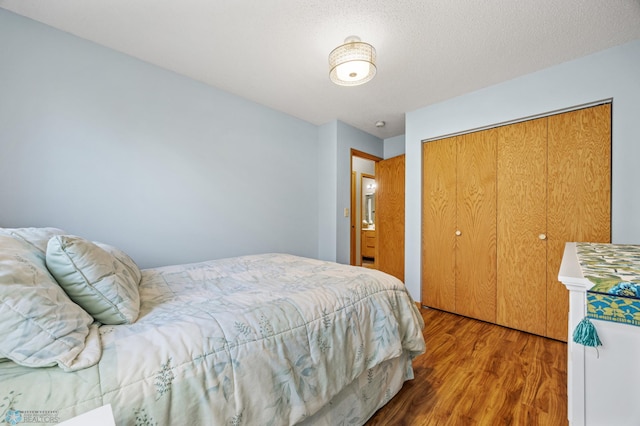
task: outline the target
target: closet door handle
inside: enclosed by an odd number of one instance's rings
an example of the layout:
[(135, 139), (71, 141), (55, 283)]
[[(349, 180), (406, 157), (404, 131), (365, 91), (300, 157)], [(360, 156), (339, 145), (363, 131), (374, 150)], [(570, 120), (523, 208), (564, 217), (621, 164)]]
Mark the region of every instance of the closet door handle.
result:
[(538, 238), (541, 240), (546, 240), (547, 238), (548, 237), (544, 234), (539, 234)]
[(456, 230), (455, 235), (457, 236), (461, 236), (461, 234), (462, 234), (460, 230)]

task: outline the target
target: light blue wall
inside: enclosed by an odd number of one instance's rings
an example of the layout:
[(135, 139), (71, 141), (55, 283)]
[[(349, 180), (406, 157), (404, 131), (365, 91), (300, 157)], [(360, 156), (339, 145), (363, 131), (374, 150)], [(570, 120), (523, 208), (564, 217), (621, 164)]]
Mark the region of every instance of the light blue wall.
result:
[(382, 158), (383, 156), (383, 140), (339, 121), (337, 122), (337, 152), (338, 156), (337, 163), (337, 216), (336, 261), (340, 263), (350, 264), (350, 217), (344, 217), (344, 208), (350, 208), (351, 198), (351, 148)]
[(405, 273), (406, 285), (414, 298), (420, 298), (421, 168), (422, 140), (438, 138), (447, 135), (539, 115), (605, 99), (613, 99), (612, 137), (612, 239), (614, 243), (640, 243), (640, 181), (638, 174), (640, 155), (640, 40), (613, 48), (509, 81), (469, 94), (411, 112), (406, 114), (406, 248)]
[(332, 261), (336, 261), (337, 235), (337, 189), (338, 185), (337, 174), (338, 147), (337, 130), (338, 122), (334, 121), (319, 127), (318, 132), (319, 145), (318, 150), (319, 171), (318, 175), (319, 213), (318, 239), (319, 251), (319, 259)]
[(384, 139), (384, 159), (388, 159), (405, 154), (405, 135), (400, 135), (395, 137)]
[(55, 226), (73, 233), (122, 247), (143, 267), (195, 261), (251, 253), (277, 251), (317, 257), (319, 220), (318, 154), (319, 127), (75, 37), (0, 9), (0, 227)]
[(350, 208), (351, 174), (351, 148), (382, 158), (383, 152), (383, 140), (339, 121), (334, 121), (319, 127), (319, 175), (320, 179), (319, 188), (320, 199), (319, 240), (319, 258), (346, 264), (350, 264), (350, 217), (353, 212), (349, 211), (349, 217), (344, 217), (344, 208)]

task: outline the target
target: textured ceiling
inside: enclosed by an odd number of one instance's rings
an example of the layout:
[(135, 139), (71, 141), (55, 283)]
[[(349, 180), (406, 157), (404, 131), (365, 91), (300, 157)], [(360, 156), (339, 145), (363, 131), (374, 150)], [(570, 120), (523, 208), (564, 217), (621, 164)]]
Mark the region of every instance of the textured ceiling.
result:
[[(636, 0), (354, 0), (350, 1), (336, 0), (0, 0), (0, 7), (230, 92), (318, 125), (337, 119), (382, 138), (404, 134), (404, 113), (431, 104), (636, 39), (640, 39), (640, 1)], [(331, 83), (328, 76), (328, 53), (350, 35), (357, 35), (377, 48), (378, 73), (372, 81), (363, 86), (341, 87)], [(374, 127), (377, 120), (386, 120), (387, 126), (381, 129)]]

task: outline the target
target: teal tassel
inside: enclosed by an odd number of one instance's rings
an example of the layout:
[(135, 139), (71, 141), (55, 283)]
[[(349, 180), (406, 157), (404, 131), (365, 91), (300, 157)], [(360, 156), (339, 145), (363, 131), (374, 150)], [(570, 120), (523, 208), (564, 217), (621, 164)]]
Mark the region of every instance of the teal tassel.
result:
[(574, 342), (581, 344), (585, 346), (593, 346), (591, 347), (601, 346), (602, 344), (600, 340), (595, 327), (591, 321), (587, 317), (583, 318), (574, 331), (573, 337)]

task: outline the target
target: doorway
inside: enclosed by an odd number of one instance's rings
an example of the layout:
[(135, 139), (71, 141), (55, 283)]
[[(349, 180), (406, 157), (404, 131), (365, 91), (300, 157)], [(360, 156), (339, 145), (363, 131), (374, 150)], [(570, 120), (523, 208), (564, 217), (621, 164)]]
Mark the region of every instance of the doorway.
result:
[(351, 149), (351, 182), (350, 259), (351, 265), (371, 267), (376, 268), (376, 244), (375, 217), (376, 199), (375, 190), (376, 186), (375, 173), (377, 163), (381, 158), (359, 151)]
[(376, 203), (376, 184), (375, 175), (362, 173), (360, 181), (360, 214), (359, 219), (355, 222), (361, 226), (360, 239), (360, 256), (361, 266), (372, 268), (376, 268), (377, 263), (376, 248), (377, 243), (376, 232), (375, 207)]

